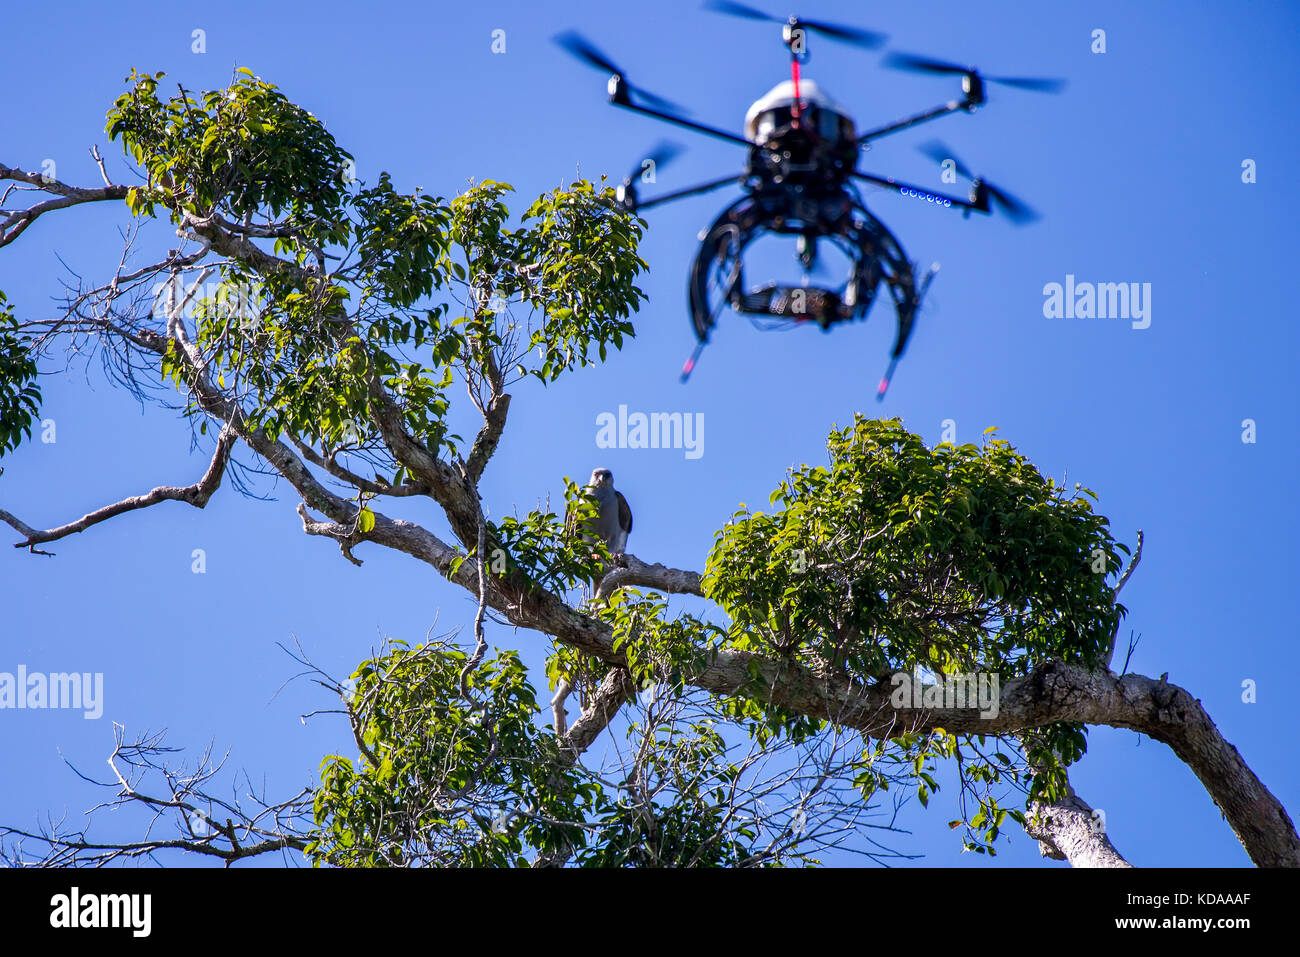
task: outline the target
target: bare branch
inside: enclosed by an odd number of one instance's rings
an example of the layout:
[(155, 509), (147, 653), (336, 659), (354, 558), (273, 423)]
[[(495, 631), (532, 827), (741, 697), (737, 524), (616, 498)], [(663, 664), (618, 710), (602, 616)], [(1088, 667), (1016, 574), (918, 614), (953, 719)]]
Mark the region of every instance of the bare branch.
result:
[(1141, 560), (1144, 541), (1144, 533), (1140, 528), (1137, 532), (1137, 540), (1135, 550), (1129, 564), (1114, 589), (1114, 593), (1117, 598)]
[[(203, 790), (221, 769), (224, 761), (212, 764), (210, 748), (202, 754), (194, 771), (168, 765), (162, 758), (175, 749), (162, 746), (163, 734), (144, 734), (127, 744), (121, 725), (114, 724), (115, 747), (107, 761), (113, 773), (112, 781), (97, 781), (73, 769), (84, 781), (115, 791), (114, 798), (96, 807), (117, 810), (129, 807), (148, 811), (143, 839), (122, 843), (100, 842), (89, 838), (89, 828), (69, 829), (56, 822), (38, 832), (0, 826), (0, 838), (13, 843), (0, 849), (0, 859), (14, 866), (66, 867), (73, 866), (103, 866), (118, 860), (153, 858), (159, 851), (180, 850), (220, 859), (227, 865), (270, 852), (305, 851), (310, 842), (308, 833), (312, 825), (312, 790), (306, 787), (288, 800), (272, 803), (253, 791), (246, 774), (244, 793), (225, 800)], [(155, 826), (169, 820), (175, 828), (176, 837), (154, 836)], [(27, 855), (23, 846), (30, 840), (44, 850), (36, 859)], [(144, 780), (155, 780), (162, 793), (152, 795), (141, 788)]]
[(22, 522), (6, 511), (0, 509), (0, 519), (13, 527), (25, 536), (24, 540), (14, 544), (15, 548), (28, 547), (57, 540), (84, 530), (126, 512), (147, 507), (169, 500), (180, 501), (202, 509), (220, 485), (236, 438), (235, 432), (228, 426), (221, 431), (213, 458), (205, 475), (193, 485), (182, 487), (160, 486), (142, 495), (130, 497), (87, 514), (75, 521), (49, 530), (39, 531)]
[(487, 645), (483, 628), (487, 602), (487, 575), (485, 551), (487, 542), (486, 520), (480, 510), (478, 525), (478, 534), (475, 561), (477, 575), (478, 603), (473, 628), (476, 644), (473, 652), (460, 673), (459, 680), (462, 697), (470, 699), (468, 680), (470, 673), (477, 668), (483, 657)]
[(29, 225), (46, 212), (90, 202), (125, 199), (128, 187), (109, 185), (98, 188), (80, 188), (71, 186), (40, 173), (26, 172), (0, 163), (0, 179), (29, 183), (44, 191), (57, 195), (60, 198), (43, 201), (25, 209), (8, 212), (0, 222), (0, 248), (15, 240)]
[[(1136, 547), (1128, 566), (1113, 590), (1113, 594), (1116, 598), (1133, 573), (1141, 559), (1144, 541), (1143, 531), (1138, 529)], [(1112, 664), (1120, 622), (1117, 620), (1111, 636), (1103, 659), (1108, 669)], [(1125, 661), (1125, 671), (1128, 665)]]
[(99, 152), (97, 145), (92, 145), (90, 152), (100, 171), (102, 179), (107, 187), (113, 187), (114, 185), (108, 175), (105, 166), (104, 161)]
[(599, 736), (613, 719), (621, 707), (635, 696), (636, 686), (627, 668), (620, 667), (612, 670), (601, 683), (592, 697), (587, 708), (568, 730), (562, 740), (561, 754), (570, 756), (570, 763), (574, 762)]
[(307, 461), (325, 470), (335, 477), (361, 491), (371, 495), (381, 495), (395, 497), (406, 497), (428, 494), (428, 487), (422, 484), (404, 484), (397, 486), (366, 479), (341, 465), (332, 457), (324, 456), (295, 436), (289, 435), (290, 440)]
[(623, 553), (619, 566), (612, 569), (601, 580), (595, 594), (596, 599), (604, 599), (619, 588), (631, 585), (647, 586), (669, 593), (684, 593), (703, 597), (700, 575), (696, 572), (668, 567), (661, 564), (646, 564), (629, 553)]

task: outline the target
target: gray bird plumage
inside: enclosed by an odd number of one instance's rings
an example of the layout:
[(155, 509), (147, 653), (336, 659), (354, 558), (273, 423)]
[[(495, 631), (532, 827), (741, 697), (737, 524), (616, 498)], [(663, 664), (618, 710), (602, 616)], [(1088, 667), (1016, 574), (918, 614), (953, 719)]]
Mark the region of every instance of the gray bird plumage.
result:
[(598, 513), (586, 522), (586, 527), (591, 535), (604, 541), (611, 554), (616, 556), (624, 553), (628, 536), (633, 526), (632, 513), (624, 496), (614, 488), (612, 471), (598, 467), (592, 473), (589, 483), (583, 490), (597, 502)]

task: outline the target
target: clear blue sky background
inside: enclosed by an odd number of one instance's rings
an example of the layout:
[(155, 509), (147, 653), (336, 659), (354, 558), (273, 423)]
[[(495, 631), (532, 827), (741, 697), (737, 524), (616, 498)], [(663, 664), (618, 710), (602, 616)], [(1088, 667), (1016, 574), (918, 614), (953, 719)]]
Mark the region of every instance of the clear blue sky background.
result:
[[(1294, 191), (1288, 171), (1300, 152), (1296, 74), (1300, 10), (1294, 3), (819, 3), (801, 11), (889, 32), (892, 47), (977, 64), (992, 74), (1063, 75), (1071, 86), (1057, 98), (992, 87), (986, 109), (878, 142), (861, 166), (940, 188), (939, 170), (912, 147), (938, 134), (972, 166), (1036, 204), (1044, 220), (1025, 229), (986, 217), (962, 218), (883, 191), (866, 197), (915, 259), (944, 268), (884, 407), (872, 398), (894, 330), (888, 309), (831, 333), (760, 334), (729, 313), (688, 387), (675, 377), (691, 345), (683, 287), (695, 237), (733, 192), (655, 209), (641, 252), (651, 265), (636, 339), (623, 353), (552, 388), (518, 387), (509, 430), (484, 484), (494, 514), (526, 510), (599, 464), (611, 467), (637, 513), (630, 549), (644, 560), (700, 569), (715, 531), (742, 501), (760, 507), (789, 464), (823, 461), (826, 431), (862, 412), (897, 416), (932, 443), (950, 418), (963, 442), (994, 425), (1045, 472), (1093, 488), (1121, 541), (1146, 530), (1146, 557), (1123, 597), (1141, 641), (1132, 669), (1176, 681), (1198, 695), (1225, 735), (1294, 815), (1300, 804), (1290, 693), (1296, 668), (1297, 448)], [(722, 18), (687, 3), (565, 3), (215, 5), (196, 12), (165, 4), (50, 10), (22, 4), (5, 13), (10, 85), (0, 117), (0, 160), (30, 169), (54, 158), (61, 179), (92, 186), (99, 178), (86, 150), (97, 142), (126, 182), (119, 151), (107, 148), (102, 118), (133, 65), (201, 90), (225, 85), (234, 63), (249, 67), (325, 120), (369, 182), (388, 169), (398, 187), (451, 196), (472, 176), (514, 183), (517, 208), (574, 174), (623, 176), (664, 133), (690, 148), (658, 181), (669, 190), (739, 168), (740, 149), (673, 131), (604, 104), (603, 77), (562, 55), (549, 37), (577, 27), (624, 64), (632, 80), (694, 107), (696, 117), (738, 130), (747, 105), (787, 74), (775, 27)], [(363, 547), (358, 570), (326, 540), (304, 536), (284, 486), (277, 502), (242, 499), (227, 484), (202, 513), (171, 502), (54, 545), (54, 559), (0, 548), (0, 671), (104, 671), (108, 709), (99, 722), (66, 712), (0, 712), (0, 822), (28, 826), (47, 811), (75, 818), (97, 798), (60, 760), (102, 777), (115, 721), (134, 732), (168, 727), (172, 744), (196, 751), (210, 740), (277, 796), (309, 783), (323, 754), (353, 748), (338, 719), (298, 720), (331, 698), (305, 681), (274, 695), (296, 666), (275, 644), (297, 637), (322, 668), (345, 676), (384, 633), (413, 640), (472, 618), (470, 598), (410, 559)], [(5, 461), (0, 506), (43, 528), (157, 484), (194, 482), (206, 465), (206, 449), (190, 454), (187, 424), (109, 387), (95, 362), (73, 361), (68, 375), (46, 377), (44, 415), (57, 421), (56, 444), (33, 443)], [(1098, 727), (1073, 783), (1105, 815), (1118, 848), (1138, 865), (1245, 865), (1248, 859), (1199, 782), (1161, 743)], [(65, 262), (89, 277), (104, 277), (117, 261), (124, 208), (77, 209), (45, 218), (0, 255), (0, 285), (25, 317), (48, 313)], [(880, 69), (879, 56), (815, 38), (806, 72), (869, 126), (953, 97), (955, 82)], [(704, 412), (705, 455), (595, 448), (595, 416), (622, 403), (635, 410)], [(1045, 320), (1042, 287), (1071, 273), (1081, 280), (1151, 282), (1153, 322), (1141, 332), (1120, 320)], [(945, 828), (956, 794), (945, 788), (925, 811), (912, 804), (898, 846), (930, 863), (983, 865)], [(1015, 830), (993, 865), (1038, 863), (1035, 844)], [(538, 660), (539, 638), (495, 629), (490, 637)], [(138, 819), (100, 816), (100, 837), (136, 837)], [(192, 549), (207, 550), (207, 575), (190, 573)], [(1242, 159), (1258, 162), (1258, 184), (1241, 183)], [(388, 505), (387, 512), (429, 519), (431, 509)], [(1244, 680), (1258, 681), (1258, 704), (1241, 702)], [(1241, 442), (1244, 418), (1257, 421), (1258, 443)], [(190, 53), (195, 28), (206, 30), (207, 54)], [(506, 30), (507, 53), (490, 52), (495, 28)], [(1106, 30), (1107, 53), (1089, 51), (1096, 28)]]

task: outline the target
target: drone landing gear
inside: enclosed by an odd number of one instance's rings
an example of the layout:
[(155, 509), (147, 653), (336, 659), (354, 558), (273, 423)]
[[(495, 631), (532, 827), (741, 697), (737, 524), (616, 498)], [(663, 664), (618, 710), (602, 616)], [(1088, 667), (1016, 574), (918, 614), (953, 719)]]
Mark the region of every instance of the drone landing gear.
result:
[(705, 340), (698, 341), (690, 356), (684, 365), (680, 376), (680, 380), (683, 384), (688, 380), (703, 351), (704, 347), (708, 344)]
[(899, 337), (891, 356), (887, 369), (879, 384), (877, 392), (877, 401), (883, 401), (912, 329), (916, 315), (932, 281), (940, 267), (939, 262), (934, 262), (915, 286), (912, 292), (904, 294), (903, 298), (896, 301), (899, 320)]
[[(685, 382), (693, 370), (722, 310), (729, 305), (741, 314), (799, 322), (814, 321), (825, 331), (833, 324), (867, 316), (879, 288), (887, 289), (897, 312), (898, 332), (887, 371), (878, 385), (877, 398), (882, 400), (912, 333), (917, 313), (938, 268), (937, 262), (920, 276), (894, 236), (858, 202), (851, 207), (855, 215), (842, 217), (822, 231), (819, 238), (833, 238), (854, 260), (848, 281), (838, 290), (812, 286), (791, 286), (772, 283), (747, 291), (744, 281), (742, 261), (747, 246), (762, 232), (790, 232), (771, 209), (762, 205), (763, 196), (747, 196), (739, 200), (721, 214), (710, 229), (704, 232), (689, 284), (690, 313), (698, 342), (682, 371), (681, 380)], [(801, 253), (806, 255), (810, 244), (804, 233)]]

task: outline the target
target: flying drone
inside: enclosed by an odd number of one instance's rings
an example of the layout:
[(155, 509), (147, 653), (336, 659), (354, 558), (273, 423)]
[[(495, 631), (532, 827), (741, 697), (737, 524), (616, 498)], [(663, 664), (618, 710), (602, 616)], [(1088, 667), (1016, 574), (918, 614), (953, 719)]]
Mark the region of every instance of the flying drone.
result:
[[(972, 68), (897, 52), (886, 57), (884, 65), (910, 71), (961, 77), (962, 97), (901, 120), (861, 133), (848, 113), (813, 80), (801, 76), (810, 32), (869, 49), (884, 44), (884, 34), (795, 16), (785, 20), (730, 0), (713, 0), (704, 5), (717, 13), (782, 24), (782, 39), (790, 54), (791, 78), (776, 85), (747, 110), (742, 136), (688, 119), (680, 106), (629, 83), (625, 72), (577, 32), (562, 33), (554, 40), (584, 63), (609, 72), (608, 99), (614, 105), (748, 148), (745, 171), (642, 201), (635, 180), (676, 155), (676, 146), (663, 143), (617, 190), (618, 201), (632, 212), (739, 183), (745, 192), (704, 231), (688, 282), (690, 315), (697, 342), (681, 373), (683, 383), (690, 376), (725, 305), (770, 328), (813, 322), (826, 331), (836, 323), (866, 316), (882, 286), (894, 302), (899, 327), (887, 369), (876, 394), (882, 400), (912, 332), (917, 312), (938, 267), (937, 263), (920, 275), (893, 234), (865, 207), (855, 179), (942, 207), (989, 214), (996, 207), (1017, 223), (1034, 219), (1034, 213), (1020, 201), (975, 174), (938, 141), (922, 150), (972, 182), (968, 198), (945, 195), (857, 169), (857, 157), (876, 139), (952, 113), (973, 111), (986, 102), (985, 83), (997, 83), (1025, 90), (1053, 92), (1064, 86), (1060, 80), (987, 76)], [(745, 284), (743, 262), (746, 248), (763, 233), (793, 236), (805, 281), (798, 287), (771, 282), (751, 289)], [(812, 285), (808, 278), (818, 267), (818, 243), (833, 243), (852, 263), (846, 283), (836, 288)]]

